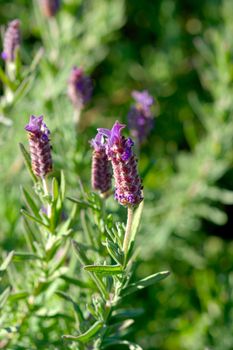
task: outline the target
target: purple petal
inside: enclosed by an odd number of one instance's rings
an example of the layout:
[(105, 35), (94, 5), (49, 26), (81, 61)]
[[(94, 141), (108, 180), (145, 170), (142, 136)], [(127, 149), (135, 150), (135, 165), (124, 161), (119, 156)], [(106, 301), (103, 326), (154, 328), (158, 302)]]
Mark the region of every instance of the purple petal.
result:
[(103, 148), (105, 147), (104, 142), (104, 140), (103, 135), (98, 132), (95, 138), (90, 141), (91, 146), (97, 151), (98, 151)]
[(121, 124), (117, 121), (116, 121), (111, 130), (110, 140), (109, 141), (109, 145), (110, 147), (115, 143), (119, 142), (121, 139), (121, 130), (127, 126), (123, 124)]
[(99, 133), (109, 138), (111, 135), (111, 130), (104, 128), (99, 128), (97, 129), (98, 133)]

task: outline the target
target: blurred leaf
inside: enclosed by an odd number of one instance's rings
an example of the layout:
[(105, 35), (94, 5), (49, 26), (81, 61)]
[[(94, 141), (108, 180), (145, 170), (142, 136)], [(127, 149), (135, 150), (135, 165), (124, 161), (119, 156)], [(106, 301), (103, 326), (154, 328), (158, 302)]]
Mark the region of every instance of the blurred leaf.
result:
[(13, 302), (27, 298), (29, 295), (29, 293), (25, 291), (25, 292), (22, 291), (17, 293), (12, 293), (9, 297), (9, 301), (12, 302)]
[(90, 264), (89, 263), (89, 260), (86, 255), (85, 252), (86, 251), (84, 247), (83, 248), (82, 244), (77, 242), (73, 240), (72, 243), (77, 256), (81, 264), (86, 265)]
[(65, 172), (61, 171), (60, 182), (60, 187), (61, 201), (64, 201), (65, 197), (66, 186), (64, 173)]
[(0, 295), (0, 309), (2, 309), (8, 298), (10, 294), (11, 290), (10, 286), (9, 288), (8, 286)]
[(21, 209), (21, 213), (27, 218), (33, 221), (46, 228), (49, 230), (49, 226), (47, 225), (37, 218), (31, 215), (26, 211), (23, 209)]
[(89, 202), (79, 199), (71, 197), (67, 197), (67, 199), (79, 205), (79, 207), (83, 208), (84, 209), (88, 208), (95, 209), (95, 207), (91, 204)]
[(52, 180), (52, 195), (53, 201), (57, 201), (59, 194), (59, 189), (57, 179), (54, 177)]
[(10, 80), (1, 67), (0, 68), (0, 79), (3, 83), (3, 84), (7, 86), (12, 90), (16, 89), (15, 88), (15, 87), (14, 83), (10, 81)]
[(2, 338), (6, 336), (7, 334), (12, 333), (17, 333), (19, 331), (19, 327), (15, 327), (13, 326), (11, 327), (4, 327), (4, 328), (0, 330), (0, 337)]
[(107, 339), (107, 340), (104, 344), (104, 348), (107, 348), (111, 346), (118, 345), (125, 345), (127, 346), (129, 350), (143, 350), (142, 347), (141, 347), (137, 344), (124, 340), (111, 339)]
[(89, 289), (90, 287), (90, 285), (89, 284), (75, 278), (65, 275), (61, 276), (61, 278), (69, 284), (72, 284), (81, 288), (85, 288)]
[(112, 322), (114, 322), (130, 318), (134, 318), (140, 316), (144, 313), (144, 309), (138, 309), (134, 308), (136, 309), (126, 310), (117, 310), (113, 312), (112, 318)]
[(40, 257), (34, 254), (25, 252), (26, 253), (22, 252), (14, 252), (13, 261), (16, 262), (20, 262), (22, 261), (41, 259)]
[(39, 211), (35, 202), (31, 195), (27, 191), (26, 189), (22, 187), (22, 190), (26, 201), (29, 207), (34, 215), (35, 216), (39, 218), (40, 218)]
[(11, 251), (4, 260), (0, 267), (0, 281), (1, 279), (1, 278), (4, 274), (6, 271), (8, 266), (12, 260), (12, 259), (14, 255), (14, 251)]
[(26, 93), (27, 94), (31, 87), (34, 79), (35, 79), (35, 75), (33, 74), (32, 74), (26, 78), (22, 81), (20, 85), (15, 92), (14, 99), (14, 105), (16, 105), (19, 100), (25, 97)]
[(227, 221), (227, 214), (215, 207), (212, 207), (209, 205), (202, 203), (193, 207), (193, 212), (201, 217), (214, 223), (218, 225), (222, 225), (226, 223)]
[(57, 291), (56, 294), (60, 297), (68, 301), (69, 302), (71, 302), (75, 311), (78, 315), (79, 316), (79, 320), (80, 322), (84, 320), (84, 317), (82, 312), (78, 304), (66, 293), (62, 291)]
[(32, 170), (31, 163), (31, 159), (29, 154), (22, 143), (19, 143), (20, 149), (24, 159), (25, 164), (28, 170), (30, 175), (31, 175), (33, 182), (36, 183), (38, 182), (37, 178), (34, 174)]

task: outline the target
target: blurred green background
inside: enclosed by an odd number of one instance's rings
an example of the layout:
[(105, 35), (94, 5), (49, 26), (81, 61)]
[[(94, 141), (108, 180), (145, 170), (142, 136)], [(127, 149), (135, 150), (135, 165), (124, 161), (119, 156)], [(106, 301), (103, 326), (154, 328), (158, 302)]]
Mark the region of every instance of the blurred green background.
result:
[[(137, 272), (139, 278), (165, 268), (171, 271), (170, 277), (160, 284), (138, 293), (135, 297), (128, 300), (129, 304), (144, 308), (145, 312), (137, 319), (131, 338), (147, 350), (233, 350), (233, 244), (232, 240), (233, 186), (232, 152), (233, 136), (233, 2), (214, 0), (177, 1), (173, 0), (99, 0), (64, 0), (55, 21), (49, 22), (40, 15), (37, 2), (23, 0), (7, 1), (0, 0), (0, 21), (2, 25), (15, 18), (20, 18), (22, 26), (22, 62), (29, 66), (34, 58), (44, 47), (41, 59), (21, 96), (15, 104), (4, 110), (5, 115), (10, 121), (9, 125), (0, 124), (0, 147), (1, 151), (0, 174), (0, 253), (24, 247), (23, 227), (20, 218), (20, 208), (24, 205), (20, 189), (21, 184), (30, 184), (18, 147), (19, 142), (28, 143), (23, 128), (31, 114), (43, 114), (52, 133), (53, 152), (56, 170), (64, 169), (69, 185), (68, 192), (75, 193), (79, 175), (87, 188), (90, 184), (91, 151), (88, 142), (94, 135), (97, 127), (110, 127), (116, 119), (127, 124), (127, 114), (132, 102), (130, 91), (147, 89), (156, 99), (154, 112), (156, 120), (155, 127), (140, 151), (139, 163), (140, 171), (144, 176), (145, 204), (142, 222), (137, 244), (140, 249), (140, 262)], [(95, 87), (92, 101), (82, 115), (80, 135), (77, 139), (73, 125), (72, 107), (67, 97), (67, 82), (72, 65), (82, 66), (93, 78)]]

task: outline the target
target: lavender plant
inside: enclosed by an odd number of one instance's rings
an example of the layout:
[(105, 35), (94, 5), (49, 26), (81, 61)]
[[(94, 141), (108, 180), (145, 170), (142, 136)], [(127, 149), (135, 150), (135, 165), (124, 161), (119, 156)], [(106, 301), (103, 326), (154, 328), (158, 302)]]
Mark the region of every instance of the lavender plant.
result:
[[(23, 347), (38, 345), (39, 339), (29, 336), (31, 324), (44, 332), (40, 319), (46, 319), (51, 315), (57, 319), (61, 318), (66, 323), (60, 330), (67, 329), (71, 334), (63, 335), (63, 340), (68, 343), (63, 347), (73, 349), (73, 343), (78, 343), (79, 348), (105, 349), (114, 345), (125, 345), (131, 348), (140, 349), (139, 345), (134, 344), (127, 340), (128, 329), (134, 322), (132, 318), (138, 310), (122, 308), (125, 297), (163, 279), (168, 275), (167, 271), (156, 273), (138, 281), (132, 281), (135, 268), (136, 257), (133, 247), (142, 212), (143, 202), (141, 180), (138, 174), (136, 160), (132, 149), (133, 141), (121, 135), (122, 129), (126, 126), (116, 122), (111, 130), (101, 128), (91, 143), (94, 148), (94, 157), (100, 156), (100, 162), (95, 160), (92, 177), (96, 177), (100, 182), (98, 171), (102, 174), (104, 187), (95, 186), (103, 195), (99, 196), (93, 193), (88, 194), (82, 188), (82, 198), (68, 197), (75, 204), (68, 218), (63, 216), (65, 193), (65, 181), (62, 173), (60, 179), (60, 187), (55, 177), (50, 181), (48, 176), (52, 170), (52, 162), (50, 140), (50, 132), (43, 120), (43, 116), (38, 117), (32, 116), (24, 129), (28, 132), (30, 153), (21, 145), (22, 154), (34, 182), (35, 196), (23, 187), (23, 192), (29, 210), (22, 209), (29, 252), (12, 252), (6, 259), (1, 268), (2, 273), (8, 268), (10, 288), (5, 289), (2, 299), (8, 310), (18, 305), (14, 316), (1, 319), (3, 331), (0, 335), (4, 336), (3, 348), (9, 348), (16, 345)], [(106, 211), (106, 192), (110, 189), (111, 181), (110, 162), (112, 166), (115, 183), (115, 199), (122, 205), (128, 208), (127, 226), (120, 222), (114, 222), (113, 216)], [(27, 260), (27, 277), (23, 285), (11, 261), (15, 262)], [(56, 313), (51, 308), (51, 298), (56, 303), (58, 297), (73, 306), (73, 312), (62, 312), (60, 303)], [(81, 230), (87, 234), (74, 240), (75, 231), (73, 227), (77, 213), (81, 216)], [(63, 348), (62, 341), (52, 334), (47, 340), (43, 338), (43, 344), (59, 345)], [(73, 262), (69, 250), (71, 242), (70, 237), (81, 268), (87, 275), (82, 277), (80, 266)], [(69, 289), (72, 284), (79, 287), (79, 300), (70, 295)]]
[(8, 23), (7, 30), (5, 30), (3, 42), (3, 50), (1, 56), (5, 63), (5, 71), (0, 66), (0, 78), (3, 84), (3, 95), (0, 99), (0, 123), (10, 126), (12, 122), (7, 116), (11, 108), (21, 99), (25, 96), (35, 76), (37, 64), (39, 63), (42, 54), (41, 51), (38, 51), (33, 60), (31, 66), (25, 67), (22, 66), (21, 54), (20, 53), (21, 41), (21, 37), (20, 22), (17, 18)]
[(91, 80), (90, 77), (84, 75), (83, 69), (80, 67), (73, 67), (69, 78), (68, 85), (68, 95), (74, 107), (74, 121), (76, 125), (78, 125), (80, 120), (80, 115), (82, 110), (89, 101), (91, 98), (93, 89), (93, 85)]
[(132, 136), (136, 139), (139, 146), (145, 141), (154, 125), (154, 117), (152, 113), (151, 108), (154, 103), (153, 97), (145, 90), (141, 92), (137, 91), (132, 91), (132, 95), (137, 105), (132, 106), (128, 114), (128, 120), (129, 126)]
[[(22, 144), (20, 145), (23, 156), (34, 183), (34, 196), (27, 188), (22, 188), (22, 192), (26, 201), (28, 209), (22, 209), (22, 214), (24, 218), (24, 226), (28, 248), (28, 252), (12, 252), (3, 265), (3, 272), (10, 261), (17, 262), (28, 262), (21, 272), (14, 266), (9, 266), (8, 272), (10, 288), (8, 289), (6, 313), (0, 320), (2, 330), (0, 336), (3, 339), (1, 347), (9, 349), (17, 345), (21, 347), (34, 346), (38, 341), (33, 334), (29, 345), (30, 333), (30, 327), (39, 327), (43, 334), (43, 326), (40, 325), (40, 320), (43, 314), (47, 314), (46, 305), (50, 299), (53, 292), (54, 286), (56, 288), (60, 277), (66, 273), (67, 267), (63, 266), (70, 245), (69, 238), (72, 232), (70, 226), (75, 210), (75, 206), (66, 222), (63, 221), (62, 217), (63, 203), (65, 195), (65, 181), (62, 173), (60, 177), (60, 186), (54, 177), (51, 182), (47, 177), (52, 169), (52, 163), (49, 136), (50, 132), (44, 122), (42, 116), (39, 117), (31, 116), (30, 121), (25, 128), (29, 135), (30, 155), (26, 150)], [(24, 282), (22, 284), (21, 274), (23, 270), (25, 275)], [(55, 340), (50, 337), (51, 344)]]
[(58, 0), (39, 0), (40, 5), (43, 13), (45, 16), (50, 18), (51, 17), (55, 16), (59, 9), (60, 5), (60, 1)]
[[(132, 148), (133, 144), (132, 140), (121, 135), (121, 130), (126, 126), (116, 122), (111, 130), (100, 128), (96, 137), (92, 142), (96, 152), (105, 152), (108, 159), (104, 158), (105, 165), (102, 160), (94, 163), (92, 177), (96, 177), (97, 170), (102, 173), (103, 185), (108, 178), (109, 172), (107, 162), (111, 162), (113, 169), (113, 175), (115, 182), (115, 199), (122, 205), (128, 208), (127, 225), (118, 222), (114, 223), (112, 215), (103, 214), (103, 201), (94, 196), (90, 197), (85, 204), (92, 212), (96, 226), (95, 230), (87, 228), (90, 241), (97, 248), (96, 263), (94, 253), (90, 259), (87, 253), (82, 247), (82, 243), (73, 242), (77, 256), (84, 270), (88, 272), (96, 285), (98, 295), (92, 297), (91, 303), (88, 307), (88, 311), (86, 321), (90, 326), (82, 328), (80, 324), (80, 335), (64, 335), (63, 339), (78, 342), (81, 349), (83, 344), (92, 344), (93, 349), (102, 349), (117, 345), (125, 345), (131, 348), (140, 349), (140, 345), (132, 344), (125, 339), (125, 333), (128, 327), (132, 324), (133, 320), (127, 318), (135, 313), (135, 310), (122, 310), (122, 300), (126, 296), (159, 281), (168, 275), (167, 271), (161, 272), (132, 283), (131, 279), (135, 268), (135, 255), (133, 250), (136, 232), (139, 224), (143, 205), (142, 189), (141, 182), (137, 169), (136, 160)], [(83, 202), (74, 198), (69, 199), (83, 206)], [(101, 236), (97, 238), (92, 234), (99, 230)], [(70, 299), (67, 295), (60, 294), (64, 297)], [(106, 144), (102, 139), (106, 137)], [(101, 246), (106, 247), (103, 251)], [(93, 250), (93, 246), (88, 249)], [(107, 170), (105, 174), (103, 169)]]

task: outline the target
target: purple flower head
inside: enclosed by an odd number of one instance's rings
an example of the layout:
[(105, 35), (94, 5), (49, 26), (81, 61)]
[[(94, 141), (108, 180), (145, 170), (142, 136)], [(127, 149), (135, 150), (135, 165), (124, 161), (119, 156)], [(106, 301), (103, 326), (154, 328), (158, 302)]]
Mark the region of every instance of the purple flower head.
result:
[(137, 91), (132, 91), (132, 97), (135, 99), (136, 105), (132, 106), (128, 114), (128, 120), (129, 126), (132, 136), (136, 138), (139, 145), (143, 143), (146, 139), (154, 125), (154, 118), (151, 111), (151, 108), (154, 103), (153, 97), (145, 90), (141, 92)]
[(52, 164), (51, 149), (49, 136), (50, 132), (46, 125), (43, 121), (43, 116), (36, 117), (36, 116), (31, 115), (29, 123), (25, 126), (25, 130), (28, 132), (29, 142), (30, 153), (31, 155), (32, 169), (35, 175), (42, 178), (52, 171)]
[(105, 197), (107, 196), (110, 189), (111, 189), (112, 184), (112, 175), (111, 164), (109, 160), (108, 159), (106, 152), (106, 145), (104, 141), (104, 136), (99, 133), (97, 133), (96, 137), (90, 141), (91, 146), (93, 147), (92, 162), (92, 188), (101, 192), (101, 194)]
[(106, 152), (108, 156), (111, 161), (113, 169), (113, 173), (115, 181), (115, 197), (119, 202), (121, 204), (127, 206), (134, 206), (139, 204), (143, 200), (142, 193), (142, 189), (141, 180), (138, 174), (137, 169), (137, 163), (136, 159), (132, 150), (133, 142), (130, 138), (126, 138), (120, 134), (125, 125), (120, 124), (117, 120), (111, 130), (102, 128), (97, 131), (103, 135), (107, 138), (106, 148)]
[(150, 112), (150, 108), (154, 103), (154, 98), (149, 94), (147, 90), (145, 90), (141, 92), (137, 91), (133, 91), (132, 94), (132, 96), (135, 100), (138, 105), (138, 107), (144, 110), (145, 111)]
[(41, 5), (42, 13), (43, 11), (44, 16), (48, 17), (52, 17), (55, 16), (59, 9), (60, 5), (60, 0), (39, 0)]
[(49, 139), (50, 132), (46, 125), (43, 121), (43, 116), (35, 117), (37, 116), (32, 115), (30, 118), (29, 125), (28, 123), (25, 127), (25, 130), (32, 134), (33, 134), (38, 137), (41, 137), (44, 141), (48, 141)]
[(92, 81), (90, 77), (84, 75), (83, 69), (80, 67), (73, 67), (70, 76), (68, 83), (68, 95), (75, 108), (79, 109), (83, 109), (86, 104), (88, 103), (91, 98), (93, 90), (93, 86)]
[(21, 36), (20, 35), (20, 22), (17, 18), (9, 23), (6, 31), (4, 36), (3, 51), (1, 54), (2, 59), (6, 61), (13, 62), (15, 59), (16, 52), (20, 47)]

